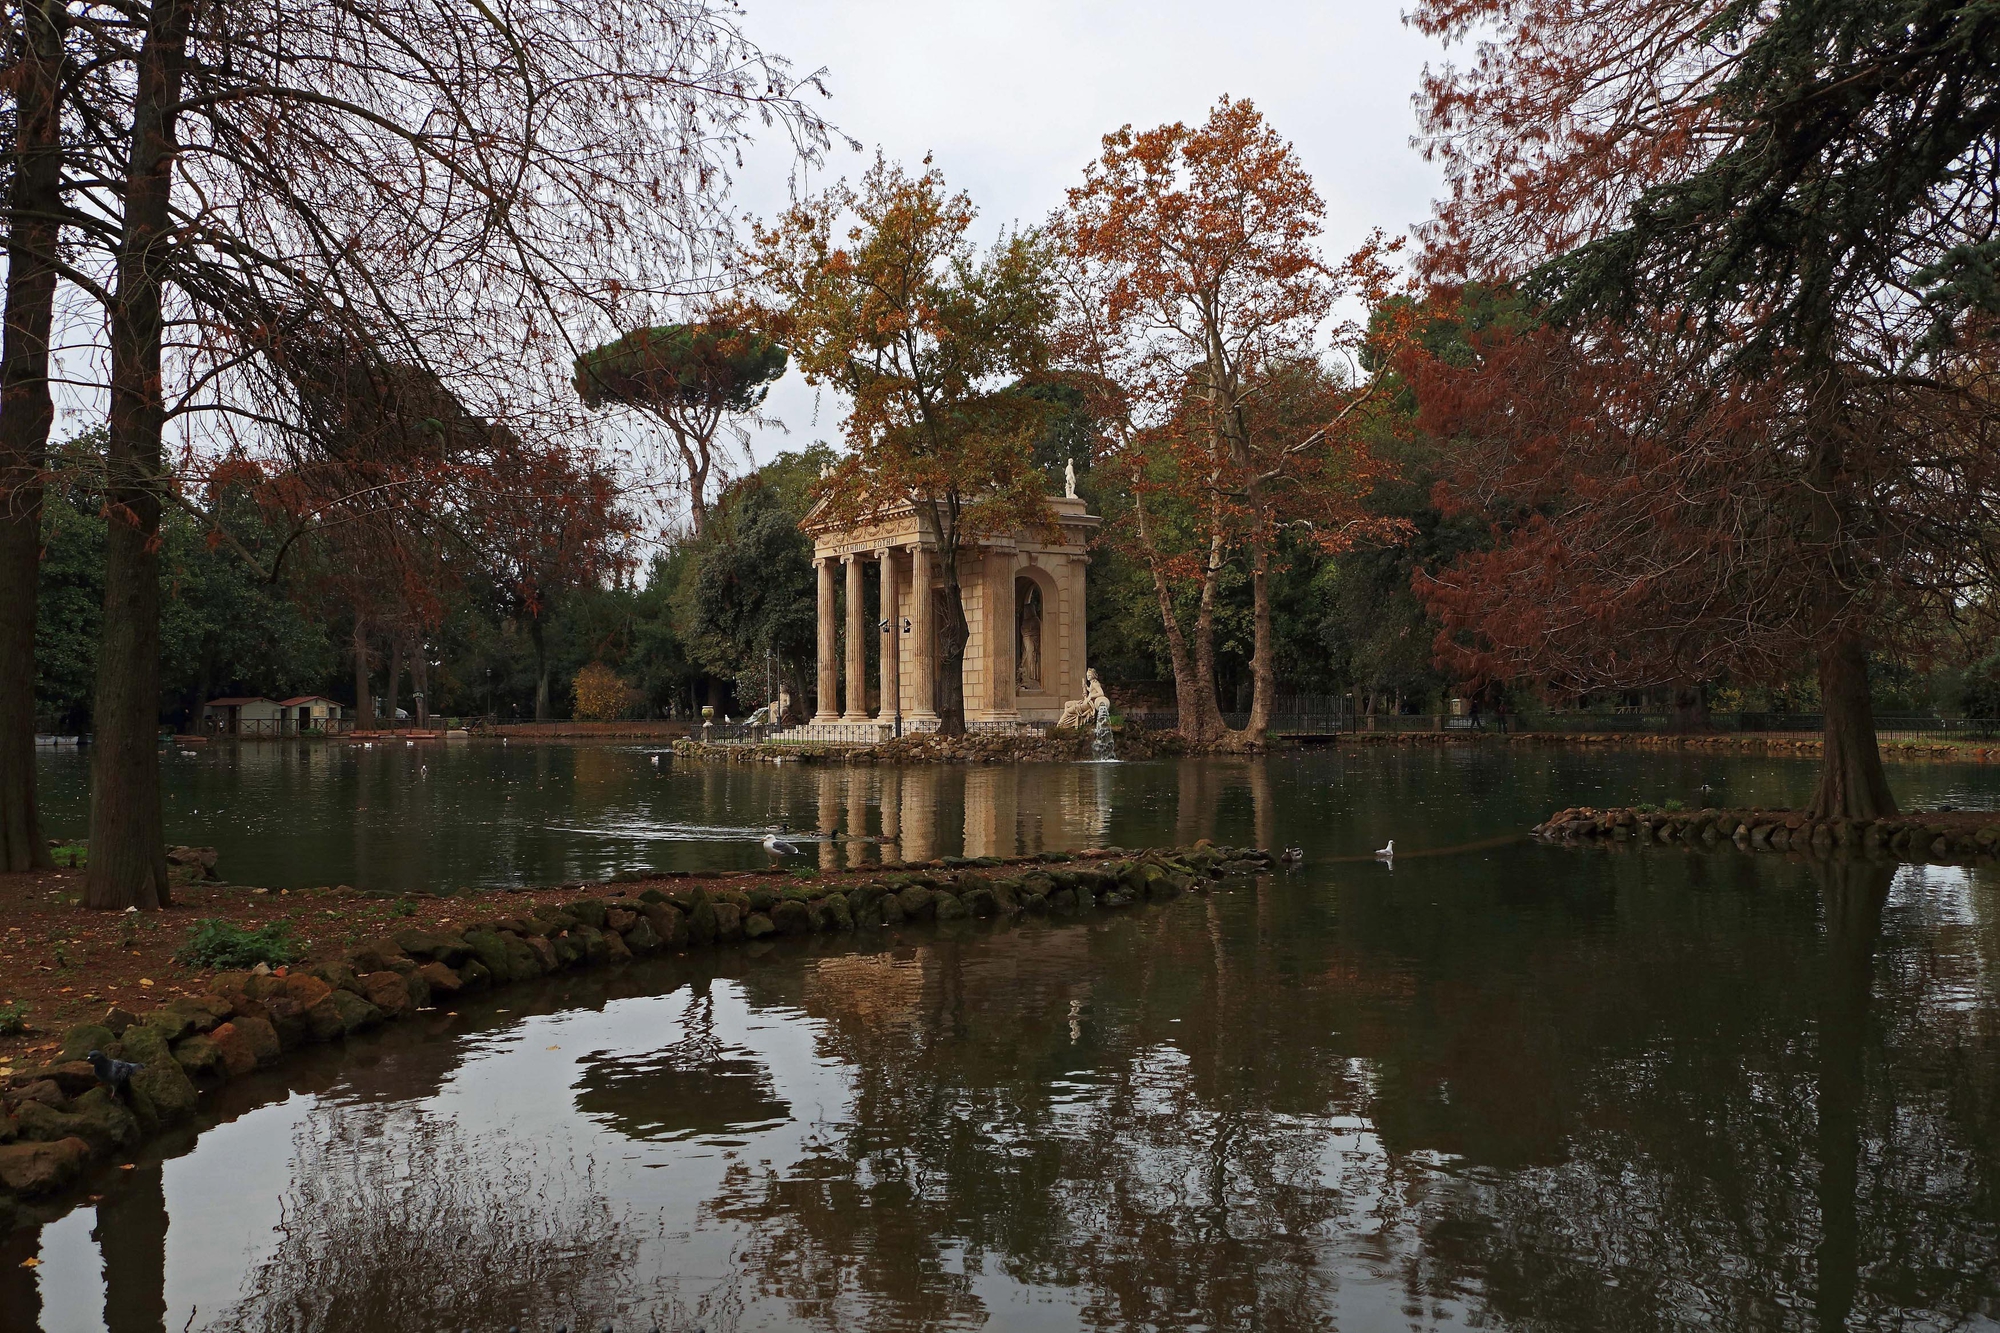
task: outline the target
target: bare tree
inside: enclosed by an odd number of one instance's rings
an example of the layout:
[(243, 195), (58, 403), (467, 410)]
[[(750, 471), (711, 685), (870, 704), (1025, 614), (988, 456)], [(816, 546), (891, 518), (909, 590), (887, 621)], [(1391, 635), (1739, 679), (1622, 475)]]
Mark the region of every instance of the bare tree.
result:
[[(111, 400), (106, 485), (112, 516), (93, 775), (90, 907), (154, 906), (166, 899), (156, 762), (159, 510), (215, 460), (189, 442), (169, 456), (168, 425), (201, 416), (207, 436), (290, 461), (313, 456), (325, 437), (274, 384), (285, 376), (271, 361), (306, 312), (369, 350), (376, 363), (423, 367), (483, 418), (504, 424), (554, 413), (576, 348), (567, 330), (612, 325), (620, 298), (684, 296), (728, 239), (721, 199), (737, 149), (759, 123), (779, 127), (797, 151), (816, 154), (829, 137), (785, 65), (747, 39), (730, 8), (710, 0), (558, 0), (530, 5), (469, 0), (273, 0), (241, 4), (155, 0), (74, 7), (73, 17), (101, 47), (120, 104), (95, 112), (65, 152), (72, 200), (63, 220), (78, 253), (58, 270), (105, 311), (104, 386)], [(514, 438), (562, 440), (545, 422)]]

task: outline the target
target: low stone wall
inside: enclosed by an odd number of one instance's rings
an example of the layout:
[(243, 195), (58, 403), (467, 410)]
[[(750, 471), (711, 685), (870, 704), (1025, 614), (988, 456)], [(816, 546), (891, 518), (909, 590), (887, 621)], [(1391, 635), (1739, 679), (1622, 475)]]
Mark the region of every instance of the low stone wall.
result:
[[(955, 738), (925, 732), (868, 745), (821, 745), (794, 742), (781, 744), (678, 741), (671, 747), (675, 757), (737, 763), (808, 763), (858, 765), (965, 764), (1017, 762), (1072, 762), (1092, 758), (1092, 735), (1086, 731), (1066, 731), (1005, 733), (973, 732)], [(1120, 759), (1136, 759), (1191, 753), (1192, 749), (1177, 732), (1121, 731), (1114, 741)]]
[(1732, 844), (1746, 849), (1832, 853), (1836, 850), (1953, 863), (2000, 855), (2000, 815), (1993, 812), (1921, 812), (1898, 818), (1875, 820), (1812, 820), (1797, 811), (1754, 808), (1673, 812), (1575, 807), (1559, 812), (1533, 830), (1545, 840), (1570, 843), (1615, 840), (1666, 843)]
[[(272, 1064), (294, 1047), (337, 1040), (471, 993), (567, 970), (624, 963), (640, 957), (781, 936), (856, 931), (1027, 914), (1067, 915), (1118, 909), (1206, 890), (1216, 879), (1270, 870), (1276, 863), (1269, 851), (1220, 847), (1205, 841), (1187, 849), (1051, 853), (1028, 859), (954, 858), (858, 878), (731, 887), (729, 875), (684, 875), (605, 889), (603, 896), (539, 905), (527, 916), (496, 916), (453, 934), (404, 929), (327, 962), (294, 970), (217, 973), (203, 995), (176, 998), (141, 1016), (113, 1008), (100, 1022), (71, 1028), (48, 1066), (16, 1075), (0, 1093), (0, 1232), (21, 1220), (20, 1202), (52, 1196), (73, 1184), (92, 1161), (118, 1154), (194, 1113), (203, 1089)], [(142, 1064), (122, 1096), (100, 1083), (84, 1055), (91, 1050)]]

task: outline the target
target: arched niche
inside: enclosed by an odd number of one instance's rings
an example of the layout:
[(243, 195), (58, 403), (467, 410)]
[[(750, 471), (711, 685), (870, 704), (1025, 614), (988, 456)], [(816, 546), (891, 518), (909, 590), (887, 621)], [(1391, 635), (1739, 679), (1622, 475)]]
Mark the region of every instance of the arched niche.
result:
[(1014, 601), (1016, 695), (1062, 697), (1059, 620), (1062, 611), (1057, 585), (1049, 572), (1032, 564), (1017, 571), (1014, 586)]

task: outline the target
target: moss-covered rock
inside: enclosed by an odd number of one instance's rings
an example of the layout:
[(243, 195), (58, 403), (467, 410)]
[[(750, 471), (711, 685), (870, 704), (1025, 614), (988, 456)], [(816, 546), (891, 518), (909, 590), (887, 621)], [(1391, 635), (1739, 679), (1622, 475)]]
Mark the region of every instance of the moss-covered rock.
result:
[(934, 919), (936, 906), (935, 900), (939, 891), (912, 884), (896, 895), (903, 919), (911, 921), (922, 921)]
[(381, 1020), (381, 1011), (354, 992), (337, 988), (306, 1012), (314, 1037), (323, 1041), (343, 1037), (372, 1026)]
[(594, 898), (578, 899), (567, 905), (567, 911), (583, 924), (600, 929), (606, 925), (608, 906), (603, 900)]
[[(937, 891), (933, 906), (935, 918), (939, 923), (970, 918), (972, 914), (965, 902), (949, 892)], [(990, 900), (990, 892), (983, 890), (976, 890), (986, 895)]]
[(743, 921), (748, 912), (744, 906), (732, 901), (723, 900), (714, 902), (715, 937), (718, 941), (729, 942), (741, 939), (743, 935)]
[(745, 919), (744, 932), (746, 939), (755, 940), (772, 934), (776, 929), (771, 917), (762, 912), (753, 912)]
[(396, 932), (391, 938), (405, 955), (420, 962), (424, 960), (433, 960), (455, 968), (470, 952), (463, 940), (436, 932), (412, 929)]
[(786, 898), (773, 906), (769, 914), (777, 933), (784, 935), (799, 935), (813, 933), (812, 915), (805, 902), (794, 899)]
[(222, 1049), (205, 1034), (191, 1034), (174, 1043), (172, 1051), (173, 1058), (187, 1074), (193, 1077), (209, 1076), (226, 1077), (228, 1072), (226, 1060)]
[(541, 975), (548, 970), (521, 937), (512, 933), (489, 929), (473, 928), (464, 937), (474, 956), (486, 968), (497, 984), (521, 980)]
[(634, 925), (624, 936), (625, 943), (634, 955), (646, 956), (656, 952), (662, 947), (662, 941), (648, 917), (642, 916), (636, 918)]
[(839, 931), (853, 930), (855, 923), (852, 908), (846, 896), (838, 892), (831, 892), (822, 901), (822, 907), (826, 915), (826, 928)]
[(714, 942), (718, 935), (719, 924), (714, 904), (703, 889), (697, 888), (692, 894), (688, 917), (690, 941), (697, 946), (706, 946)]
[(658, 937), (661, 949), (676, 950), (685, 948), (688, 943), (688, 930), (686, 914), (669, 904), (662, 902), (645, 906), (644, 915)]
[(116, 1039), (110, 1029), (98, 1024), (83, 1024), (70, 1028), (62, 1040), (58, 1062), (63, 1062), (83, 1059), (92, 1050), (106, 1051), (112, 1046)]

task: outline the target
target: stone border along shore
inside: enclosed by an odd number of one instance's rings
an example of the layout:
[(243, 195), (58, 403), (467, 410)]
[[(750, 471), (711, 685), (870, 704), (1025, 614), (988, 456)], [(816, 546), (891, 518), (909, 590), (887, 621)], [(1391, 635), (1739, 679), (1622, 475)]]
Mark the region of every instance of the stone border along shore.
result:
[[(1778, 733), (1518, 732), (1501, 733), (1457, 731), (1365, 732), (1338, 732), (1333, 739), (1336, 744), (1411, 746), (1496, 743), (1516, 745), (1714, 751), (1807, 758), (1820, 758), (1824, 744), (1820, 737)], [(1883, 742), (1877, 745), (1884, 761), (2000, 762), (2000, 745), (1976, 746), (1950, 742)], [(1282, 734), (1272, 742), (1284, 742)]]
[[(676, 759), (738, 763), (784, 763), (870, 765), (958, 764), (1077, 761), (1092, 758), (1092, 735), (1087, 732), (1072, 730), (1049, 732), (972, 732), (955, 738), (922, 732), (864, 746), (815, 743), (705, 742), (691, 739), (675, 741), (670, 750)], [(1120, 759), (1138, 759), (1201, 753), (1176, 732), (1119, 731), (1114, 742)]]
[[(715, 872), (656, 877), (633, 898), (621, 891), (473, 924), (457, 936), (403, 929), (327, 962), (297, 970), (216, 973), (205, 996), (175, 998), (140, 1017), (114, 1008), (98, 1023), (72, 1027), (48, 1067), (17, 1074), (0, 1094), (0, 1233), (17, 1223), (17, 1201), (51, 1195), (72, 1185), (91, 1162), (124, 1152), (195, 1112), (201, 1090), (278, 1061), (288, 1049), (337, 1039), (508, 982), (665, 953), (763, 938), (1025, 914), (1069, 915), (1206, 892), (1213, 880), (1271, 871), (1278, 863), (1270, 851), (1220, 847), (1205, 839), (1188, 849), (1045, 852), (1032, 858), (950, 858), (895, 870), (844, 888), (821, 882), (733, 889)], [(92, 1050), (145, 1066), (130, 1078), (124, 1097), (100, 1083), (84, 1056)]]
[[(871, 745), (788, 744), (675, 740), (670, 749), (675, 758), (738, 763), (875, 765), (1068, 761), (1090, 758), (1091, 738), (1086, 732), (972, 733), (954, 739), (921, 733)], [(1377, 732), (1351, 731), (1312, 737), (1312, 745), (1413, 747), (1488, 744), (1724, 752), (1804, 758), (1819, 758), (1824, 743), (1817, 736), (1765, 733), (1508, 732), (1432, 731)], [(1263, 746), (1244, 749), (1192, 744), (1177, 732), (1126, 728), (1115, 733), (1119, 759), (1260, 753), (1301, 748), (1297, 739), (1281, 733), (1271, 736)], [(1880, 753), (1888, 761), (2000, 762), (2000, 745), (1976, 746), (1946, 742), (1879, 742)]]
[(1911, 859), (1954, 863), (2000, 855), (2000, 812), (1929, 812), (1879, 820), (1812, 820), (1797, 811), (1760, 809), (1705, 809), (1683, 812), (1641, 811), (1633, 808), (1601, 809), (1573, 806), (1556, 814), (1532, 830), (1541, 839), (1566, 843), (1630, 840), (1641, 842), (1718, 844), (1728, 842), (1746, 850), (1887, 853)]

